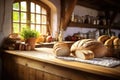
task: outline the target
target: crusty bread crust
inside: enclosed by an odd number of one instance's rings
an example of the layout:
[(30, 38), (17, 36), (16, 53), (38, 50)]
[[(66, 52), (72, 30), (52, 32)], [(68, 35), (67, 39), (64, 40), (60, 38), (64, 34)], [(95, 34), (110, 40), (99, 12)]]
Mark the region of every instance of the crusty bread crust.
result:
[(111, 47), (112, 47), (113, 43), (113, 39), (109, 39), (105, 41), (104, 45), (108, 47), (108, 48)]
[(113, 40), (119, 37), (115, 36), (111, 36), (110, 38)]
[(57, 56), (69, 56), (70, 54), (70, 48), (69, 48), (67, 43), (62, 42), (59, 42), (55, 43), (53, 47), (53, 51), (56, 57)]
[(78, 49), (83, 46), (86, 42), (93, 41), (93, 39), (84, 39), (76, 41), (76, 42), (71, 46), (70, 51), (73, 52), (77, 49)]
[(98, 37), (97, 41), (102, 42), (104, 44), (105, 41), (110, 38), (108, 35), (103, 35), (99, 37)]
[[(110, 56), (111, 57), (112, 56), (113, 58), (115, 54), (119, 54), (119, 52), (118, 52), (120, 49), (120, 39), (116, 36), (111, 36), (111, 37), (107, 39), (107, 36), (103, 35), (101, 36), (100, 37), (99, 36), (97, 40), (100, 41), (99, 39), (101, 38), (102, 37), (102, 38), (106, 37), (106, 39), (103, 43), (107, 49), (107, 53), (106, 56)], [(102, 42), (103, 41), (101, 41), (101, 42)]]
[(71, 47), (70, 50), (72, 52), (74, 52), (77, 48), (80, 42), (80, 40), (75, 42), (74, 42)]
[(120, 49), (120, 39), (119, 38), (115, 38), (113, 42), (114, 48), (116, 49)]
[[(103, 43), (97, 41), (92, 39), (82, 39), (81, 41), (80, 39), (78, 43), (78, 41), (76, 42), (72, 45), (70, 50), (71, 50), (73, 54), (77, 49), (82, 50), (90, 50), (94, 52), (94, 57), (104, 57), (105, 56), (107, 52), (107, 48), (105, 47)], [(79, 45), (79, 46), (78, 47), (78, 45)]]

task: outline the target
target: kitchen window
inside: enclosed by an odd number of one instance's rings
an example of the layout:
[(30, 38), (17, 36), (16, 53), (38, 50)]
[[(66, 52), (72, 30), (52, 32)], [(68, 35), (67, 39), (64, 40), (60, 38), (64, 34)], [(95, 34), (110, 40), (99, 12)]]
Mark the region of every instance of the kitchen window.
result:
[(49, 34), (50, 32), (50, 8), (46, 5), (40, 1), (32, 0), (28, 0), (18, 1), (18, 0), (13, 3), (12, 19), (12, 31), (13, 33), (17, 33), (21, 32), (22, 29), (28, 27), (29, 27), (33, 30), (35, 30), (44, 35)]

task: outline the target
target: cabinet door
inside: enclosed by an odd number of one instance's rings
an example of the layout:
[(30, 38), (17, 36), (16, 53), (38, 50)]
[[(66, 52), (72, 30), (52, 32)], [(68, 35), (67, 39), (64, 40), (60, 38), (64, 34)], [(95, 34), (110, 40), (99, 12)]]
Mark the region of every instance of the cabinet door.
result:
[(58, 76), (54, 74), (46, 73), (44, 73), (44, 79), (42, 80), (71, 80), (69, 79)]

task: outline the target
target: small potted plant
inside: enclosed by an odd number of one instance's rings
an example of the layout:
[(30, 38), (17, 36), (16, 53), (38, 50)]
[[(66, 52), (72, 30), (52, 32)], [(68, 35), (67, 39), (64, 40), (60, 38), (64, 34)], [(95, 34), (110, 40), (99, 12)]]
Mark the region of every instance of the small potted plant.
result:
[(23, 38), (24, 39), (26, 44), (30, 45), (32, 50), (35, 48), (35, 44), (36, 40), (39, 35), (39, 33), (37, 31), (33, 30), (32, 30), (29, 28), (25, 28), (20, 32), (22, 33), (20, 33)]

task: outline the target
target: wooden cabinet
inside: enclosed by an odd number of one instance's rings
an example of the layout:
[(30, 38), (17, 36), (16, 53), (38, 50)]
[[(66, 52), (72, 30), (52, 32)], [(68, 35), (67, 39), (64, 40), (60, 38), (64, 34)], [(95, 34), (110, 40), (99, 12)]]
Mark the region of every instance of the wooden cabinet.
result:
[[(113, 77), (110, 77), (108, 74), (107, 76), (102, 74), (103, 73), (98, 72), (97, 71), (95, 75), (95, 73), (91, 73), (91, 70), (87, 69), (85, 70), (87, 71), (82, 71), (83, 68), (79, 68), (80, 70), (73, 69), (69, 67), (65, 67), (64, 63), (63, 65), (59, 63), (52, 61), (50, 61), (48, 62), (47, 59), (41, 58), (40, 60), (37, 56), (36, 58), (35, 55), (39, 53), (36, 53), (36, 52), (32, 54), (34, 56), (29, 55), (28, 56), (28, 57), (21, 56), (22, 52), (23, 51), (11, 54), (9, 53), (4, 53), (2, 57), (3, 61), (3, 80), (120, 80)], [(63, 62), (65, 61), (59, 60), (57, 61), (62, 62)], [(71, 62), (70, 63), (70, 64), (73, 62), (69, 61), (67, 63)], [(44, 55), (41, 53), (40, 53), (41, 54), (40, 56)], [(27, 53), (27, 54), (31, 54), (32, 53)], [(110, 72), (109, 70), (106, 72)], [(26, 53), (24, 53), (25, 54), (26, 56)], [(14, 55), (17, 54), (19, 55)], [(55, 65), (58, 64), (60, 65)], [(55, 58), (54, 60), (56, 60)], [(47, 62), (45, 62), (46, 60)], [(85, 65), (84, 67), (86, 67)], [(77, 68), (79, 67), (75, 67)], [(32, 58), (29, 58), (30, 57)]]
[[(55, 66), (48, 64), (40, 62), (39, 62), (25, 58), (11, 55), (6, 54), (2, 57), (4, 58), (3, 61), (3, 80), (70, 80), (70, 79), (63, 77), (59, 75), (54, 73), (56, 71), (61, 71), (59, 70), (54, 70), (56, 69)], [(53, 67), (55, 68), (52, 68)]]

